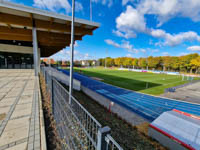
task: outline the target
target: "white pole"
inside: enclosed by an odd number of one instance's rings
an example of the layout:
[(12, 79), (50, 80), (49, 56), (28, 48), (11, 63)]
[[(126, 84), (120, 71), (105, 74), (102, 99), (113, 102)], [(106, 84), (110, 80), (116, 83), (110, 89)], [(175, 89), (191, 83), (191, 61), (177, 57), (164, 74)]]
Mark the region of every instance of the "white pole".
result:
[(90, 21), (92, 21), (92, 0), (90, 0)]
[(37, 36), (37, 32), (36, 27), (33, 27), (32, 29), (33, 43), (33, 47), (34, 61), (35, 75), (36, 77), (38, 74), (38, 49)]
[(69, 104), (71, 104), (71, 100), (73, 87), (73, 68), (74, 52), (74, 19), (75, 13), (74, 15), (75, 11), (74, 12), (75, 8), (75, 0), (72, 0), (72, 13), (71, 28), (71, 44), (70, 59), (70, 77), (69, 92)]

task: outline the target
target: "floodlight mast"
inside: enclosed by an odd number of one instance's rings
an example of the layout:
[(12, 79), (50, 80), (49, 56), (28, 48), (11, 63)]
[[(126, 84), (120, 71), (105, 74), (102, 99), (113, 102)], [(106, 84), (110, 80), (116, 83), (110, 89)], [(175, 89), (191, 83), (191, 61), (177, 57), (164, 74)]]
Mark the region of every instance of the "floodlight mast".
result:
[(69, 104), (71, 104), (72, 95), (73, 91), (73, 67), (74, 63), (73, 65), (74, 61), (73, 63), (74, 59), (74, 22), (75, 10), (74, 12), (75, 8), (75, 0), (72, 0), (72, 13), (71, 28), (71, 44), (70, 59), (70, 77), (69, 92)]
[(90, 0), (90, 21), (92, 21), (92, 0)]

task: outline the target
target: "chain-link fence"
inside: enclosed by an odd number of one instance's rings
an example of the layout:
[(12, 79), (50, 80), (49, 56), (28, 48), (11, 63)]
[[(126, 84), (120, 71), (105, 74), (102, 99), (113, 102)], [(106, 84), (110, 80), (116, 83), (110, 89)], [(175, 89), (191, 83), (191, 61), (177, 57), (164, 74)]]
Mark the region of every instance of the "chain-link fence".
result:
[(119, 145), (110, 135), (110, 127), (102, 127), (101, 124), (86, 110), (72, 95), (71, 104), (69, 104), (69, 92), (60, 84), (56, 78), (52, 76), (53, 69), (49, 69), (45, 67), (41, 67), (41, 72), (45, 78), (47, 91), (50, 93), (51, 97), (53, 115), (56, 123), (56, 127), (59, 137), (61, 141), (62, 147), (63, 150), (123, 150)]

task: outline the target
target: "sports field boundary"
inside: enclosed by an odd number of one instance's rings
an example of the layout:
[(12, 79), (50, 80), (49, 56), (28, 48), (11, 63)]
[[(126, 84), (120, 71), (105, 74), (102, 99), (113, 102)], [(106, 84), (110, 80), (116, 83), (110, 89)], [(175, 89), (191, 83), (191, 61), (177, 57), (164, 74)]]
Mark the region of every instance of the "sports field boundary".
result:
[[(146, 95), (153, 96), (155, 97), (167, 99), (173, 101), (182, 102), (190, 104), (200, 105), (199, 103), (189, 102), (175, 99), (171, 98), (170, 99), (168, 98), (157, 95), (147, 94), (149, 93), (144, 93), (136, 91), (129, 89), (128, 89), (114, 85), (108, 83), (102, 82), (105, 84), (119, 88), (133, 92)], [(86, 76), (92, 79), (90, 76), (84, 75), (82, 76)], [(200, 82), (200, 80), (194, 80), (199, 82)], [(103, 81), (98, 81), (101, 82)]]

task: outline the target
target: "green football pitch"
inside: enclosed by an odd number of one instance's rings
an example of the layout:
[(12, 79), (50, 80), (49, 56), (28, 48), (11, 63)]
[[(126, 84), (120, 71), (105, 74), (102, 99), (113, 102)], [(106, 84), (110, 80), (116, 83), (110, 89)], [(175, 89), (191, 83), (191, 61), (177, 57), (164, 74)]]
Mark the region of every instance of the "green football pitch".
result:
[[(80, 73), (80, 69), (82, 74), (92, 77), (94, 77), (99, 80), (106, 83), (114, 85), (120, 87), (144, 93), (155, 95), (159, 95), (163, 93), (166, 88), (172, 87), (183, 84), (188, 82), (185, 76), (185, 81), (182, 81), (182, 76), (175, 75), (157, 74), (151, 73), (135, 72), (129, 71), (125, 71), (114, 69), (94, 68), (76, 68), (75, 71)], [(197, 79), (196, 77), (195, 80)]]

